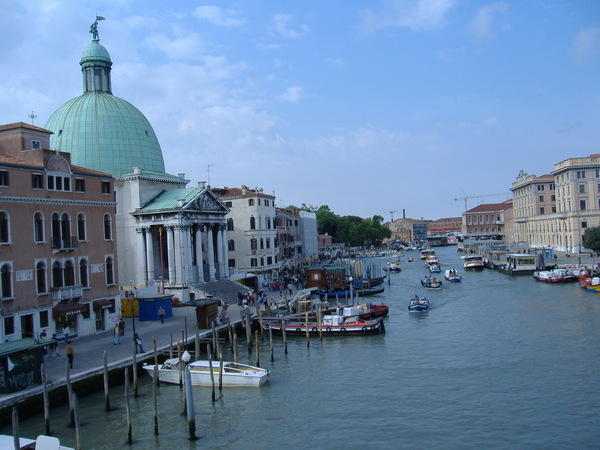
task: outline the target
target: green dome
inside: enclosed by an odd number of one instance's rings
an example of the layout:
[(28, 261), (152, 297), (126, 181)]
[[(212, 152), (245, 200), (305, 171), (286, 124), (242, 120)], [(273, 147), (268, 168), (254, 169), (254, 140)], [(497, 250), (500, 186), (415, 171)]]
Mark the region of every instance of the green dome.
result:
[(95, 38), (83, 51), (80, 63), (83, 77), (84, 94), (65, 103), (53, 113), (44, 127), (54, 132), (49, 143), (52, 149), (70, 153), (73, 164), (119, 176), (133, 172), (133, 167), (139, 167), (147, 171), (159, 173), (165, 173), (164, 161), (160, 145), (152, 127), (144, 115), (132, 104), (112, 94), (110, 73), (112, 64), (108, 51)]
[(161, 148), (153, 129), (146, 117), (134, 106), (125, 100), (108, 93), (90, 92), (70, 100), (55, 111), (46, 123), (45, 128), (54, 132), (50, 141), (52, 149), (71, 153), (71, 160), (73, 164), (105, 172), (117, 176), (133, 172), (133, 167), (137, 166), (153, 172), (164, 173), (165, 169)]

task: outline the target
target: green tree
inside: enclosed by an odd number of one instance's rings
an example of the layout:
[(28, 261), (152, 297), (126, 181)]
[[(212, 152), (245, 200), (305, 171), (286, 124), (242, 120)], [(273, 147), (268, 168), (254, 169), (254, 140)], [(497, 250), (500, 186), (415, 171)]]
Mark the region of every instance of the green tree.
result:
[(596, 252), (600, 251), (600, 227), (590, 227), (586, 229), (583, 238), (583, 246)]

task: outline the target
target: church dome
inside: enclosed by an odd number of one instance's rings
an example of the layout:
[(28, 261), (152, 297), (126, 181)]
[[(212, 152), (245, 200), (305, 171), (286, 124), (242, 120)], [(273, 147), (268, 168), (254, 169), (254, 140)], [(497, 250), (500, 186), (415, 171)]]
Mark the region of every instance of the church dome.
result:
[(70, 153), (73, 164), (119, 176), (133, 172), (133, 167), (139, 167), (150, 172), (165, 173), (164, 161), (159, 142), (149, 121), (134, 105), (112, 94), (110, 71), (112, 64), (108, 51), (99, 42), (96, 33), (92, 42), (84, 49), (80, 63), (82, 69), (84, 90), (83, 94), (65, 103), (54, 112), (45, 124), (45, 128), (54, 132), (49, 143), (52, 149)]

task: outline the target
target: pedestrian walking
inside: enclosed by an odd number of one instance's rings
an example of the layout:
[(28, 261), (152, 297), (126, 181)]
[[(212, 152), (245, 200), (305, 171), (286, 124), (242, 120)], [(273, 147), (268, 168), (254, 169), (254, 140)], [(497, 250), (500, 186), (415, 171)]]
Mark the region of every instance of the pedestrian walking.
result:
[(53, 353), (55, 353), (57, 357), (60, 356), (58, 352), (58, 341), (55, 333), (52, 336), (52, 341), (49, 345), (49, 358), (51, 358)]
[(121, 317), (118, 323), (119, 331), (119, 332), (121, 336), (124, 336), (125, 326), (125, 322)]
[(121, 329), (118, 323), (117, 323), (114, 328), (114, 345), (121, 344)]
[(141, 339), (137, 333), (135, 335), (136, 348), (136, 353), (144, 353), (144, 352)]
[(165, 311), (162, 306), (160, 308), (159, 306), (158, 314), (162, 325), (163, 324), (164, 324)]
[(74, 352), (74, 350), (71, 344), (71, 341), (67, 341), (65, 351), (68, 358), (68, 361), (71, 369), (73, 368)]

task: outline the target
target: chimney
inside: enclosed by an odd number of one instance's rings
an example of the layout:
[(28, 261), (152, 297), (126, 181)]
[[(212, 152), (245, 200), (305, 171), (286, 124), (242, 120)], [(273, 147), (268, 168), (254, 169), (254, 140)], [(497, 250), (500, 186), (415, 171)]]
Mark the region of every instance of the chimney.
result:
[(199, 181), (198, 184), (198, 188), (203, 189), (206, 187), (206, 182), (204, 181)]
[(179, 173), (178, 176), (179, 178), (184, 179), (185, 177), (185, 173)]
[(248, 189), (246, 185), (242, 185), (241, 187), (242, 193), (242, 195), (246, 195), (247, 193), (247, 189)]

